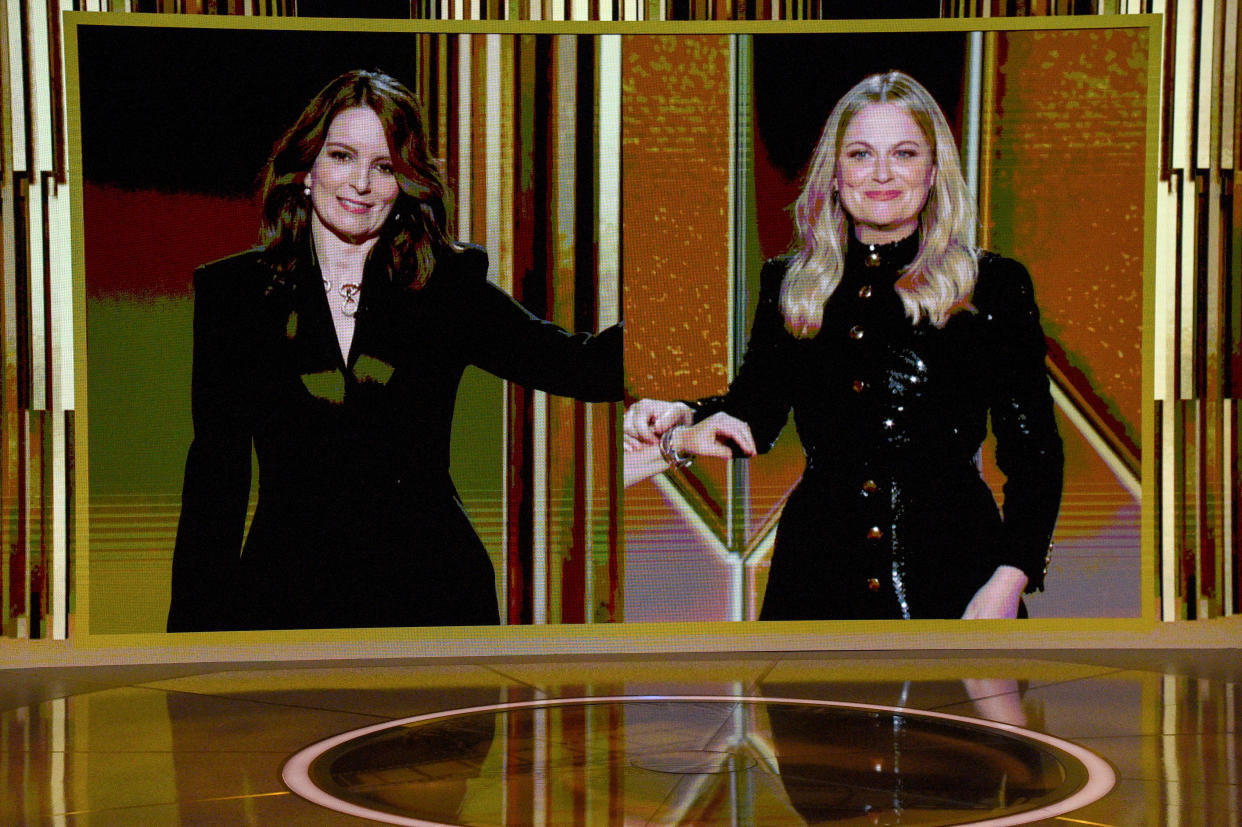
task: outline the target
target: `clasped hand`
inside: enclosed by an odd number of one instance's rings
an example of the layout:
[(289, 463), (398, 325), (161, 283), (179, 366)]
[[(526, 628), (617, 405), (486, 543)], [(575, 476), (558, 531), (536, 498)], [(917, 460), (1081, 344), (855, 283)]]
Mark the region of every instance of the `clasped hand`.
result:
[(671, 428), (685, 426), (677, 435), (677, 450), (696, 455), (732, 458), (736, 450), (747, 456), (754, 456), (757, 452), (749, 426), (743, 421), (723, 412), (716, 413), (696, 425), (693, 421), (693, 411), (686, 403), (644, 399), (627, 408), (624, 418), (625, 449), (630, 451), (658, 443), (662, 435)]

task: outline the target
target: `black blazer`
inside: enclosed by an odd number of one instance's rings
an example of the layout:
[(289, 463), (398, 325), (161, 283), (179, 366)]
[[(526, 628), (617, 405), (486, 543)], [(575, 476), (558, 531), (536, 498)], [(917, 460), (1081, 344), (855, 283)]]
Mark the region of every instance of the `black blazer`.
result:
[[(465, 514), (449, 475), (449, 437), (457, 388), (465, 366), (472, 364), (522, 385), (593, 402), (622, 398), (620, 327), (598, 334), (572, 334), (538, 319), (486, 280), (487, 255), (468, 245), (462, 252), (444, 254), (422, 290), (394, 286), (375, 266), (366, 268), (349, 359), (342, 359), (318, 269), (307, 261), (279, 278), (259, 251), (249, 251), (202, 267), (196, 272), (192, 393), (194, 439), (189, 449), (173, 565), (168, 631), (277, 628), (493, 624), (499, 621), (492, 564)], [(243, 534), (250, 491), (252, 443), (259, 465), (258, 503), (243, 547)]]

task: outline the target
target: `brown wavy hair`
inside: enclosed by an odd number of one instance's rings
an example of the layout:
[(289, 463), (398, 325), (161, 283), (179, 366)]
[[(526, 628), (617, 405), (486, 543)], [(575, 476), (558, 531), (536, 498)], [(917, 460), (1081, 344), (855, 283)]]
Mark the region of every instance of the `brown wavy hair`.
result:
[(279, 274), (283, 274), (304, 258), (311, 243), (310, 224), (311, 207), (304, 181), (323, 145), (332, 120), (343, 110), (365, 106), (377, 114), (386, 134), (400, 192), (372, 254), (385, 257), (382, 263), (392, 281), (418, 290), (424, 285), (441, 253), (457, 247), (449, 235), (445, 185), (436, 163), (430, 155), (419, 100), (405, 85), (381, 71), (352, 70), (333, 79), (308, 104), (295, 122), (277, 140), (262, 174), (260, 245)]

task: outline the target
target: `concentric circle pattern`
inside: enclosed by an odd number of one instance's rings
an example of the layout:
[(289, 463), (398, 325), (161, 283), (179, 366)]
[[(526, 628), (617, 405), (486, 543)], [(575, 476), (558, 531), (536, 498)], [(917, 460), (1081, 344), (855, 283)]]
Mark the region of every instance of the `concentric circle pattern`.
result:
[(484, 706), (416, 716), (343, 734), (298, 752), (284, 768), (285, 782), (299, 795), (333, 809), (387, 823), (411, 825), (644, 824), (1019, 825), (1067, 813), (1103, 796), (1115, 782), (1111, 767), (1092, 753), (1066, 741), (1008, 725), (940, 713), (890, 707), (785, 698), (706, 696), (647, 696), (556, 699)]

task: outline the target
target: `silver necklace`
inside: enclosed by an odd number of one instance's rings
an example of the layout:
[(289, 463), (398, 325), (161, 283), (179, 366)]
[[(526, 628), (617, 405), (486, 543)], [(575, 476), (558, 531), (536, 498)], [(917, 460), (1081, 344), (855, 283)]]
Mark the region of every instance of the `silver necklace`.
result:
[[(343, 300), (342, 312), (346, 317), (353, 318), (358, 310), (358, 298), (360, 294), (360, 283), (344, 282), (337, 289), (337, 293)], [(318, 269), (319, 265), (319, 259), (313, 238), (310, 245), (312, 262)], [(321, 272), (321, 276), (326, 293), (330, 293), (333, 288), (331, 281)]]
[[(360, 284), (356, 283), (346, 282), (337, 287), (337, 293), (344, 301), (342, 308), (342, 313), (347, 317), (354, 317), (358, 308), (358, 298), (360, 294)], [(331, 292), (333, 285), (325, 275), (322, 279), (326, 291)]]

